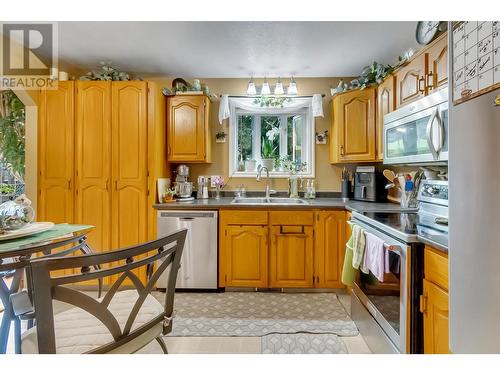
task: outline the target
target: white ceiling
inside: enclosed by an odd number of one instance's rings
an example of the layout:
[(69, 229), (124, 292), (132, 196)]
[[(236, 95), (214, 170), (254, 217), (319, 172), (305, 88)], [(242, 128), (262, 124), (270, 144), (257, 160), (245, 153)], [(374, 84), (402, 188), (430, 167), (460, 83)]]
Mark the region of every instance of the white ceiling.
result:
[(416, 48), (415, 35), (416, 22), (59, 22), (59, 59), (83, 70), (95, 69), (100, 61), (110, 61), (122, 70), (137, 74), (212, 78), (277, 76), (318, 77), (357, 76), (363, 67), (373, 62), (394, 63), (399, 55), (408, 48)]

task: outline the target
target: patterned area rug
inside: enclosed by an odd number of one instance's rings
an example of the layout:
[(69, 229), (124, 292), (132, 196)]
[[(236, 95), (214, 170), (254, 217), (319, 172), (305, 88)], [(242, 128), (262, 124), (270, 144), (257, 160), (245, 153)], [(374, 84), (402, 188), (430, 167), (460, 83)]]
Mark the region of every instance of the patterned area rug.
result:
[(334, 293), (305, 293), (301, 294), (283, 293), (263, 293), (227, 292), (225, 293), (176, 293), (174, 306), (175, 314), (171, 336), (197, 336), (201, 337), (212, 336), (263, 336), (273, 333), (328, 333), (343, 336), (356, 336), (358, 331), (355, 325), (346, 312)]
[(318, 334), (299, 333), (295, 334), (272, 334), (261, 337), (262, 347), (261, 352), (264, 354), (348, 354), (347, 348), (343, 341), (337, 336), (333, 334)]

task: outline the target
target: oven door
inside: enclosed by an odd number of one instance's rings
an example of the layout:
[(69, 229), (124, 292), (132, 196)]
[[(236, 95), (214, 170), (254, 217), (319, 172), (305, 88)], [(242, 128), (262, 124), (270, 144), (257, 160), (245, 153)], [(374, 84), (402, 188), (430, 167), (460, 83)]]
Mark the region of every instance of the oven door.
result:
[(384, 164), (436, 163), (448, 161), (448, 102), (440, 104), (400, 118), (395, 119), (392, 113), (384, 120)]
[(380, 282), (375, 276), (359, 271), (353, 287), (353, 292), (400, 353), (410, 353), (410, 342), (409, 338), (410, 326), (409, 285), (408, 277), (411, 257), (411, 248), (406, 244), (397, 240), (353, 218), (352, 222), (358, 224), (366, 231), (383, 240), (388, 249), (390, 272), (384, 275), (384, 281)]

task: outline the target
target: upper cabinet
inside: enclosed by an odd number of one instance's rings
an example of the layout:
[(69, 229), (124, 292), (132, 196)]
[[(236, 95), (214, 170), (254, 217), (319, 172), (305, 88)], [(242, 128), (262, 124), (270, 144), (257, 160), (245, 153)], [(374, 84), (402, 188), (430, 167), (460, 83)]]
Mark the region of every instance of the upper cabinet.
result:
[(438, 89), (447, 85), (448, 83), (448, 46), (446, 34), (444, 34), (435, 41), (427, 51), (427, 60), (428, 70), (427, 74), (428, 78), (427, 85), (433, 84), (429, 89)]
[(331, 132), (332, 136), (330, 158), (332, 163), (360, 162), (376, 160), (376, 132), (375, 128), (376, 116), (376, 88), (368, 88), (363, 90), (355, 90), (336, 95), (333, 99), (332, 103), (333, 109), (333, 119)]
[(180, 95), (167, 98), (167, 159), (172, 162), (211, 162), (211, 151), (210, 147), (211, 143), (209, 127), (209, 99), (203, 95)]
[(376, 161), (383, 161), (383, 133), (384, 115), (395, 110), (396, 106), (396, 80), (394, 76), (390, 75), (378, 86), (377, 95), (377, 111), (376, 134)]
[(420, 54), (412, 60), (412, 61), (395, 72), (396, 82), (396, 89), (397, 107), (400, 107), (419, 99), (425, 96), (427, 92), (425, 85), (426, 65), (426, 58), (425, 54)]

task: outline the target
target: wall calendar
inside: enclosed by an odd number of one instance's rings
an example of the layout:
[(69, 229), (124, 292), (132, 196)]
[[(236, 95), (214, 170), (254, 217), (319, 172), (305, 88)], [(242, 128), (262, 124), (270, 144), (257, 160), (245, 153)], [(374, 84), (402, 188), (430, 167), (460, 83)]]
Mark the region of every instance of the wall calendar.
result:
[(464, 22), (453, 22), (453, 29), (452, 39), (453, 47), (453, 103), (458, 104), (493, 90), (500, 87), (500, 21), (466, 21)]

